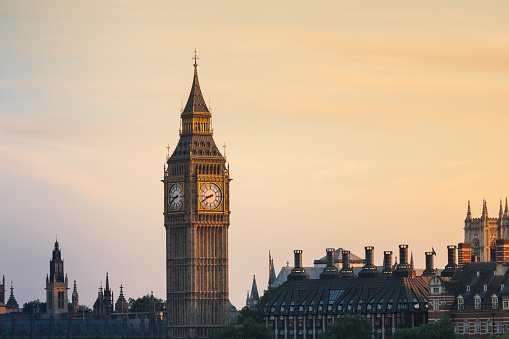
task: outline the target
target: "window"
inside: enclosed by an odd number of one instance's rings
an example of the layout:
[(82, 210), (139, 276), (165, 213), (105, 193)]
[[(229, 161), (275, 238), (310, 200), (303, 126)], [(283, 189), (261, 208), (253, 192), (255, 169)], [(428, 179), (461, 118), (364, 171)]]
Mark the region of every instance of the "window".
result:
[(439, 293), (440, 290), (439, 287), (434, 287), (433, 289), (433, 293)]
[(470, 287), (468, 284), (466, 287), (466, 291), (470, 291)]
[(470, 324), (469, 322), (465, 320), (463, 328), (463, 334), (470, 334)]
[(459, 296), (457, 300), (458, 306), (458, 310), (463, 310), (464, 308), (464, 300), (460, 295), (460, 298)]
[(433, 300), (433, 310), (436, 312), (440, 311), (439, 310), (439, 300)]
[(481, 332), (481, 322), (478, 320), (476, 320), (474, 327), (474, 333), (476, 334), (480, 334)]
[(504, 309), (508, 309), (509, 307), (509, 301), (503, 301), (503, 307)]
[(498, 297), (494, 295), (493, 297), (492, 295), (492, 307), (493, 309), (497, 309), (498, 307)]
[(454, 325), (454, 330), (455, 334), (459, 334), (459, 325), (460, 324), (456, 323)]
[(489, 287), (487, 285), (483, 285), (484, 292), (485, 291), (487, 291), (487, 287)]
[(474, 299), (475, 301), (475, 309), (481, 309), (481, 299), (477, 294)]
[(501, 284), (500, 286), (500, 290), (503, 290), (504, 288), (504, 284)]
[(493, 329), (492, 322), (490, 321), (487, 322), (486, 333), (488, 333), (486, 334), (493, 333)]

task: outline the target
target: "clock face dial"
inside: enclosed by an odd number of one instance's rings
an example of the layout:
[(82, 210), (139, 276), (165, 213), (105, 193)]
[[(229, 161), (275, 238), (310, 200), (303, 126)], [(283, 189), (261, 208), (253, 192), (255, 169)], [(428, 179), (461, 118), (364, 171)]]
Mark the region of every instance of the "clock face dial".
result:
[(208, 183), (203, 185), (200, 191), (200, 202), (203, 208), (208, 209), (213, 209), (217, 208), (220, 204), (222, 199), (222, 195), (221, 191), (217, 185), (212, 183)]
[(169, 201), (170, 207), (174, 210), (178, 210), (182, 207), (183, 201), (183, 190), (181, 185), (179, 184), (175, 184), (171, 186), (169, 194)]

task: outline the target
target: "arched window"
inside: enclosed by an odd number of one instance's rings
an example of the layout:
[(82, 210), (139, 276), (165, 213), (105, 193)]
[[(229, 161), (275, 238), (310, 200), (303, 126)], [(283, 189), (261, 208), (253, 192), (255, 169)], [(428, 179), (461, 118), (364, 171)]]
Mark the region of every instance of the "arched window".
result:
[(478, 320), (475, 321), (474, 329), (474, 333), (476, 334), (480, 334), (481, 332), (481, 322)]
[(470, 334), (470, 325), (469, 321), (465, 320), (463, 326), (464, 324), (463, 329), (463, 334)]

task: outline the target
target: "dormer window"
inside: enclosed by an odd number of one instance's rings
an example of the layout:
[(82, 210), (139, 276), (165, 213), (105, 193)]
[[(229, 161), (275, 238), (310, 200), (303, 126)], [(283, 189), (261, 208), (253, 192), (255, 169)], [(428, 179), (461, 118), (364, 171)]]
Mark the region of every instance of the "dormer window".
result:
[(498, 307), (498, 297), (495, 295), (493, 295), (492, 298), (492, 307), (493, 309), (497, 309)]
[(487, 285), (483, 285), (484, 292), (485, 291), (487, 291), (487, 287), (489, 287)]
[(466, 287), (466, 291), (470, 291), (470, 287), (468, 284)]
[(477, 271), (477, 276), (480, 276), (480, 271)]
[(464, 308), (464, 301), (463, 297), (459, 296), (458, 295), (457, 302), (458, 306), (458, 310), (463, 310)]
[(500, 290), (503, 290), (504, 288), (504, 284), (501, 284), (500, 286)]
[(477, 295), (474, 297), (475, 305), (475, 309), (481, 309), (481, 297), (480, 299), (479, 295)]

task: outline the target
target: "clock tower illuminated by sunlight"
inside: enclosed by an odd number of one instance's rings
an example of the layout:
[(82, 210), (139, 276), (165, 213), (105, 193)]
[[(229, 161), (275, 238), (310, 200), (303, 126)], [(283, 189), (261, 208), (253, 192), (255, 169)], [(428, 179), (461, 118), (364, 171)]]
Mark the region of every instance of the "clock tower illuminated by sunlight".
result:
[(197, 69), (197, 57), (195, 51), (193, 84), (187, 103), (181, 114), (180, 139), (171, 156), (168, 156), (164, 174), (164, 225), (166, 229), (166, 251), (168, 330), (168, 338), (206, 338), (209, 331), (228, 325), (228, 302), (229, 298), (228, 275), (228, 232), (230, 211), (229, 204), (229, 171), (226, 165), (226, 160), (215, 145), (211, 123), (211, 114), (205, 102), (199, 85)]

